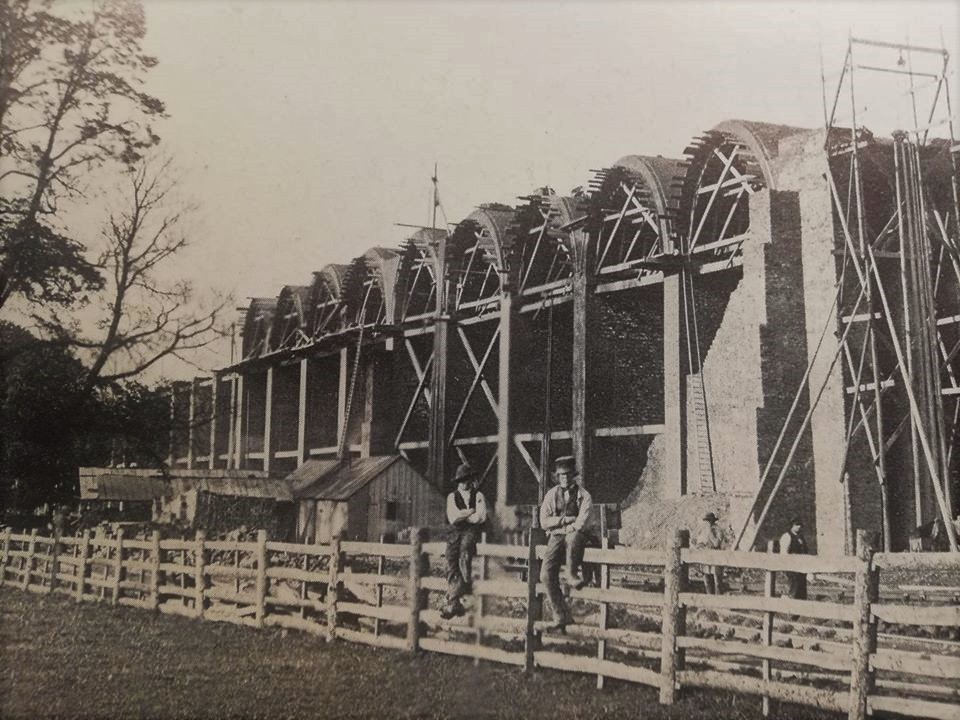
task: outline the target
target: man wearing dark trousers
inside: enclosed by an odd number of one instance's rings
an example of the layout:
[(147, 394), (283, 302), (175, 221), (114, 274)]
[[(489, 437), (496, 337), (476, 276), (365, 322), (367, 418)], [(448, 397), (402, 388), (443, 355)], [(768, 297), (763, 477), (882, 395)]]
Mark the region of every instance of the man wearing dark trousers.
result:
[(455, 475), (456, 489), (448, 495), (446, 509), (447, 517), (450, 527), (446, 551), (447, 581), (448, 588), (445, 606), (441, 611), (441, 618), (446, 619), (465, 614), (460, 598), (471, 592), (472, 562), (487, 512), (485, 499), (476, 486), (476, 477), (470, 465), (464, 462), (458, 467)]
[[(808, 554), (809, 550), (802, 533), (802, 522), (799, 517), (794, 517), (787, 532), (782, 535), (779, 544), (779, 553), (784, 554)], [(806, 574), (801, 572), (786, 572), (787, 586), (787, 596), (796, 599), (807, 599), (807, 581)]]
[(546, 587), (549, 600), (554, 612), (556, 630), (563, 631), (572, 618), (560, 586), (560, 565), (566, 560), (566, 583), (577, 590), (586, 583), (577, 575), (582, 562), (585, 545), (589, 536), (593, 503), (590, 494), (579, 486), (574, 457), (567, 456), (556, 459), (554, 466), (554, 478), (557, 484), (547, 492), (541, 505), (539, 515), (541, 527), (547, 532), (548, 542), (541, 571), (541, 581)]

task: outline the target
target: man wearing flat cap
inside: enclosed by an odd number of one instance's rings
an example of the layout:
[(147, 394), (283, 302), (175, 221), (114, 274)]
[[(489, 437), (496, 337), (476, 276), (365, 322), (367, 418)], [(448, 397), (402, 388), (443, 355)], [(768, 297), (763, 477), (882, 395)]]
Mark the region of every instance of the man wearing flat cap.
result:
[(470, 465), (464, 461), (457, 469), (455, 475), (456, 488), (447, 496), (446, 514), (450, 528), (446, 551), (447, 579), (448, 588), (445, 607), (441, 610), (441, 617), (448, 619), (466, 613), (460, 599), (471, 591), (472, 563), (482, 527), (487, 515), (485, 498), (476, 485), (476, 476)]
[(541, 571), (541, 580), (546, 587), (549, 600), (554, 612), (556, 623), (555, 628), (562, 631), (573, 620), (560, 587), (560, 565), (566, 560), (565, 582), (577, 590), (585, 584), (577, 575), (582, 563), (584, 550), (589, 534), (593, 503), (590, 494), (578, 484), (574, 457), (566, 456), (555, 460), (553, 474), (556, 485), (545, 494), (539, 513), (541, 527), (547, 532), (548, 542)]

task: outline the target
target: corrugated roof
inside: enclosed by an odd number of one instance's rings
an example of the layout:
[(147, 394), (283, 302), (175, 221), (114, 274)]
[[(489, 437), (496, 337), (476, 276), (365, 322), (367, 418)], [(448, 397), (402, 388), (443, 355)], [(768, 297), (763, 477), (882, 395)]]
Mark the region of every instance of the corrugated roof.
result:
[(402, 456), (396, 455), (351, 460), (349, 464), (339, 463), (318, 477), (316, 481), (296, 493), (297, 499), (307, 499), (337, 501), (348, 500), (368, 483), (382, 473)]
[(311, 459), (298, 467), (285, 478), (291, 487), (296, 496), (299, 492), (315, 483), (327, 473), (338, 465), (340, 461), (335, 459), (331, 460), (325, 460)]
[(236, 470), (172, 469), (165, 475), (157, 469), (80, 468), (81, 500), (124, 500), (129, 501), (150, 500), (194, 490), (201, 490), (220, 495), (238, 496), (292, 500), (293, 494), (290, 485), (285, 479), (268, 477), (261, 471)]

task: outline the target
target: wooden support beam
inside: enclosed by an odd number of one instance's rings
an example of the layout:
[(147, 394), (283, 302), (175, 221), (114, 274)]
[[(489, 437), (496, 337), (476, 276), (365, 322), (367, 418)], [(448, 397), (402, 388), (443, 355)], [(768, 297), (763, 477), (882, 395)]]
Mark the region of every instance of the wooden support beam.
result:
[(271, 435), (272, 413), (273, 385), (273, 366), (267, 368), (266, 378), (264, 420), (263, 455), (263, 470), (269, 472), (270, 468), (271, 452)]
[(197, 385), (196, 378), (190, 382), (189, 399), (188, 424), (187, 447), (187, 469), (193, 469), (196, 413), (196, 405)]
[(297, 446), (297, 457), (298, 465), (306, 462), (307, 457), (306, 450), (306, 419), (307, 397), (308, 365), (308, 360), (306, 357), (300, 360), (300, 368), (298, 402), (298, 423)]
[(498, 418), (497, 437), (497, 486), (496, 505), (500, 508), (506, 507), (508, 497), (511, 418), (511, 352), (512, 330), (515, 314), (513, 293), (508, 291), (503, 293), (500, 302), (498, 359), (498, 405), (497, 414)]
[(341, 438), (345, 437), (346, 429), (346, 410), (348, 383), (349, 350), (346, 346), (340, 349), (339, 368), (338, 402), (337, 429), (337, 437)]
[(680, 346), (680, 275), (665, 276), (663, 283), (663, 351), (664, 419), (662, 440), (664, 444), (663, 467), (664, 487), (667, 494), (673, 497), (679, 497), (683, 491), (684, 457), (682, 450), (682, 430), (681, 423), (683, 402), (681, 390)]
[(209, 440), (209, 450), (208, 454), (209, 458), (208, 468), (214, 470), (217, 456), (216, 451), (216, 427), (218, 391), (220, 380), (215, 375), (211, 387), (211, 404), (210, 417)]
[(235, 410), (234, 453), (233, 467), (239, 470), (243, 465), (243, 455), (246, 443), (244, 441), (243, 429), (244, 389), (244, 377), (241, 373), (236, 380)]
[(592, 287), (589, 257), (590, 251), (589, 236), (585, 231), (578, 229), (571, 232), (570, 242), (573, 249), (574, 267), (572, 282), (573, 305), (572, 366), (571, 386), (572, 392), (572, 418), (571, 437), (576, 465), (581, 477), (585, 478), (589, 477), (588, 467), (591, 432), (587, 415), (588, 388), (587, 384), (589, 308), (589, 303)]

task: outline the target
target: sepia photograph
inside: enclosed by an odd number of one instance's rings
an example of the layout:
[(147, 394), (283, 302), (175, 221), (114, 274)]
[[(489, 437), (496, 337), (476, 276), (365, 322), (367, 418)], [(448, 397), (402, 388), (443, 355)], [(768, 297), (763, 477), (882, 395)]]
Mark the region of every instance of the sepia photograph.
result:
[(0, 719), (343, 719), (960, 720), (960, 4), (953, 0), (0, 0)]

